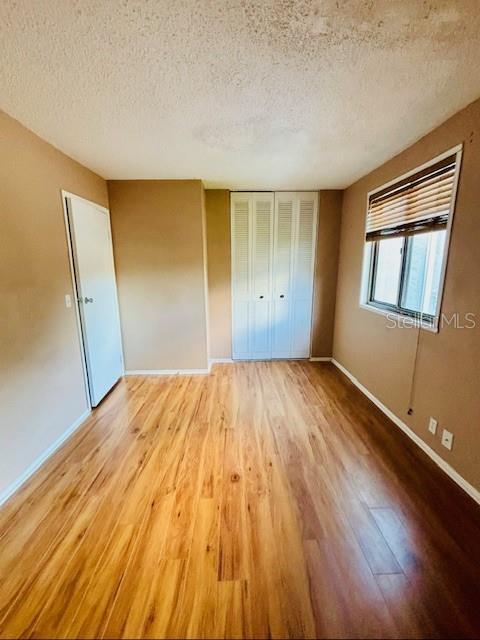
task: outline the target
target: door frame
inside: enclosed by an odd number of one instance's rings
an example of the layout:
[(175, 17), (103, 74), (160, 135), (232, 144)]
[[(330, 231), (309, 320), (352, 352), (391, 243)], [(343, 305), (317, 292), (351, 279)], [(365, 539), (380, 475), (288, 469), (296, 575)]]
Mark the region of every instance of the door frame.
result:
[[(63, 213), (71, 279), (73, 298), (76, 320), (77, 332), (81, 357), (82, 367), (84, 382), (84, 391), (88, 409), (92, 410), (87, 363), (87, 355), (84, 341), (82, 317), (78, 295), (77, 279), (70, 221), (67, 203), (67, 199), (80, 201), (89, 205), (93, 206), (106, 214), (110, 230), (110, 237), (112, 237), (111, 231), (110, 210), (104, 206), (73, 193), (62, 189), (61, 194)], [(123, 339), (120, 343), (122, 370), (122, 375), (125, 375), (123, 344)], [(115, 286), (115, 292), (117, 307), (119, 310), (117, 287)], [(120, 314), (119, 313), (120, 331), (122, 336)], [(112, 252), (113, 250), (113, 239), (112, 241)], [(116, 274), (115, 276), (115, 284), (116, 285)]]

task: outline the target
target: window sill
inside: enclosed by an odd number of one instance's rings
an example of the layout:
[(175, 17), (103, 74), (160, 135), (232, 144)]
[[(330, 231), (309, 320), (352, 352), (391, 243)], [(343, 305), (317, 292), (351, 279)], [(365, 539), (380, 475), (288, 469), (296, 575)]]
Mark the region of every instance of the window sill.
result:
[(388, 317), (390, 321), (394, 322), (396, 326), (392, 326), (391, 328), (399, 328), (403, 329), (418, 328), (434, 333), (438, 333), (438, 319), (435, 319), (433, 323), (426, 322), (418, 319), (413, 316), (406, 314), (402, 314), (392, 310), (384, 309), (375, 305), (362, 302), (359, 305), (361, 308), (385, 317)]

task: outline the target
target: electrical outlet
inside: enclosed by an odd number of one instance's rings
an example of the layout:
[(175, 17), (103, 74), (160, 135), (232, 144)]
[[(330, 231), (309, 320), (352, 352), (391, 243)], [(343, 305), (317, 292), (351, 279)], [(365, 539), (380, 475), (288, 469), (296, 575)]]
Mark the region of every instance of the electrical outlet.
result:
[(438, 423), (436, 419), (432, 417), (430, 417), (429, 422), (428, 429), (430, 433), (435, 434), (436, 434), (437, 426)]
[(443, 429), (441, 442), (443, 446), (449, 450), (451, 450), (453, 445), (453, 437), (454, 437), (452, 433), (445, 429)]

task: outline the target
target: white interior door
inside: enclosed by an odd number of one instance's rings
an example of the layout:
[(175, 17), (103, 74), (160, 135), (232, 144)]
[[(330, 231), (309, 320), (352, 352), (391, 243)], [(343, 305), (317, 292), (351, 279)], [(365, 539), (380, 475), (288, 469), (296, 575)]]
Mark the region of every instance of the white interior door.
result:
[(80, 314), (90, 397), (92, 406), (96, 406), (123, 374), (123, 361), (115, 275), (109, 214), (107, 210), (76, 197), (67, 197), (67, 209)]
[(232, 304), (233, 314), (232, 337), (232, 358), (237, 359), (306, 358), (310, 356), (311, 324), (318, 197), (316, 192), (277, 192), (239, 193), (231, 193), (232, 237)]
[(291, 358), (292, 291), (293, 265), (294, 261), (295, 201), (295, 194), (282, 192), (275, 195), (274, 248), (273, 279), (272, 306), (272, 358)]
[(272, 254), (273, 248), (274, 193), (270, 192), (248, 193), (239, 192), (231, 194), (232, 259), (232, 358), (237, 359), (269, 359), (271, 355)]
[(250, 311), (250, 359), (271, 359), (271, 318), (272, 296), (272, 263), (273, 241), (274, 193), (252, 193), (252, 273)]
[(248, 359), (250, 355), (250, 292), (251, 270), (251, 246), (252, 200), (249, 193), (232, 194), (231, 203), (232, 264), (232, 357), (236, 359)]
[(314, 273), (317, 220), (318, 196), (317, 192), (297, 192), (296, 196), (295, 243), (293, 273), (293, 288), (291, 338), (291, 358), (306, 358), (310, 356)]

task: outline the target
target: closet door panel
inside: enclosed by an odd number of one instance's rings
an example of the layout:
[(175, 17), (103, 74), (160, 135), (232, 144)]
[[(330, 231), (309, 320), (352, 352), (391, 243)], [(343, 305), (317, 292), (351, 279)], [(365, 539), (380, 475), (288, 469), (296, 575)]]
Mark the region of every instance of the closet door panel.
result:
[(231, 209), (232, 246), (232, 358), (248, 359), (250, 351), (250, 310), (251, 288), (251, 224), (252, 210), (250, 194), (232, 194)]
[(256, 193), (252, 195), (253, 219), (253, 260), (252, 297), (250, 315), (251, 328), (250, 339), (250, 348), (251, 356), (256, 359), (267, 359), (271, 357), (271, 305), (272, 283), (272, 264), (274, 200), (274, 193)]
[(273, 308), (272, 317), (272, 358), (279, 359), (290, 358), (291, 328), (291, 308), (290, 303), (286, 300), (275, 300), (272, 304)]
[(254, 301), (250, 306), (250, 321), (252, 329), (250, 336), (250, 355), (252, 359), (271, 359), (271, 340), (270, 311), (270, 303), (267, 301)]
[(289, 358), (291, 350), (291, 290), (293, 259), (294, 222), (294, 212), (295, 194), (280, 193), (276, 194), (275, 201), (273, 280), (272, 309), (272, 358)]
[(264, 192), (260, 193), (232, 193), (231, 200), (232, 232), (232, 356), (236, 359), (304, 358), (310, 356), (310, 343), (317, 209), (317, 193), (278, 193)]
[(310, 356), (312, 302), (316, 236), (318, 193), (297, 193), (297, 209), (294, 270), (293, 282), (294, 288), (292, 310), (292, 358), (305, 358)]
[(258, 298), (263, 295), (265, 300), (270, 297), (271, 288), (272, 260), (273, 218), (273, 194), (266, 194), (254, 195), (253, 200), (253, 291), (254, 297)]
[(311, 304), (304, 302), (295, 306), (293, 310), (292, 325), (292, 339), (291, 358), (308, 358), (310, 355), (311, 333), (311, 322), (312, 308)]
[(233, 301), (233, 312), (232, 316), (233, 320), (232, 345), (232, 358), (237, 359), (248, 359), (250, 350), (249, 343), (249, 338), (250, 316), (249, 318), (250, 304), (248, 301)]

